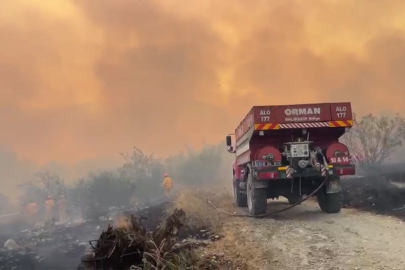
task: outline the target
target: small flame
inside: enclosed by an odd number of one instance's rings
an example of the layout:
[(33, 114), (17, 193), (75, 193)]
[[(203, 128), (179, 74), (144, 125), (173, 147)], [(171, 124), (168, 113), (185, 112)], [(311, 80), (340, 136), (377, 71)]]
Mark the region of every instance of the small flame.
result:
[(115, 220), (115, 227), (119, 229), (124, 229), (129, 230), (131, 227), (130, 223), (127, 217), (121, 214), (122, 215), (118, 215)]

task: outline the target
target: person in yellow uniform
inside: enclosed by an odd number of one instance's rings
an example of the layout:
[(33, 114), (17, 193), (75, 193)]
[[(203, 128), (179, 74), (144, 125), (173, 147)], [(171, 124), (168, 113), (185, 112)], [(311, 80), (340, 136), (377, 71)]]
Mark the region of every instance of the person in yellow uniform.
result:
[(26, 207), (26, 211), (28, 214), (28, 216), (30, 223), (35, 224), (37, 221), (38, 211), (38, 207), (37, 203), (33, 202), (30, 202)]
[(167, 173), (165, 173), (164, 176), (164, 180), (162, 186), (164, 187), (166, 195), (169, 199), (170, 196), (170, 191), (173, 187), (173, 180), (169, 177)]
[(48, 196), (45, 203), (45, 223), (48, 224), (52, 224), (53, 218), (53, 213), (55, 204), (53, 199), (49, 196)]

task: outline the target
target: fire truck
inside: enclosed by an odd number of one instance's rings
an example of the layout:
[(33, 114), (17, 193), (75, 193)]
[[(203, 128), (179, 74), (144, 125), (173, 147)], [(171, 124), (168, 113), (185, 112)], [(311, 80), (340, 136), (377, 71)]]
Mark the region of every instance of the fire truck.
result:
[[(235, 203), (238, 207), (247, 207), (250, 215), (264, 215), (267, 211), (267, 200), (282, 197), (287, 198), (290, 204), (298, 204), (307, 196), (315, 192), (320, 209), (326, 213), (336, 213), (341, 210), (342, 204), (340, 176), (355, 175), (355, 167), (351, 160), (348, 147), (339, 141), (340, 137), (352, 127), (353, 123), (352, 110), (350, 101), (341, 103), (325, 103), (313, 104), (254, 106), (237, 127), (234, 134), (230, 134), (226, 138), (228, 152), (235, 154), (235, 161), (233, 165), (233, 184)], [(232, 139), (234, 135), (234, 143)]]

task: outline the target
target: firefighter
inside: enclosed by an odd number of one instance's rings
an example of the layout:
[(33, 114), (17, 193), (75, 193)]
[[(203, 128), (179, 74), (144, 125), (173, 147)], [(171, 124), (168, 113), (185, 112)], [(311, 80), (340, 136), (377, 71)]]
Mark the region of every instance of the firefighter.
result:
[(48, 224), (52, 223), (53, 219), (54, 204), (54, 200), (50, 197), (52, 196), (48, 196), (45, 203), (45, 223)]
[(167, 173), (165, 173), (164, 176), (164, 180), (162, 186), (164, 187), (166, 195), (169, 199), (170, 196), (170, 191), (173, 187), (173, 180), (169, 177)]
[(58, 202), (59, 220), (60, 223), (65, 223), (67, 218), (66, 207), (66, 200), (64, 195), (60, 195)]
[(33, 224), (35, 224), (37, 221), (38, 210), (38, 206), (37, 203), (33, 202), (26, 204), (26, 211), (28, 215), (29, 222)]

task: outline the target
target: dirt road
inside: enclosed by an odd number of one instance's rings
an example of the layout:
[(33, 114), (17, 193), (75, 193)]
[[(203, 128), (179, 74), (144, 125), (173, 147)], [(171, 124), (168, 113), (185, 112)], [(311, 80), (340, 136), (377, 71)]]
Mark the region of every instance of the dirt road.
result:
[[(265, 264), (258, 269), (320, 269), (327, 270), (343, 269), (347, 270), (354, 269), (405, 269), (405, 223), (395, 218), (375, 215), (354, 210), (344, 209), (340, 214), (326, 214), (321, 212), (315, 202), (309, 201), (274, 218), (262, 219), (239, 219), (236, 230), (244, 232), (240, 235), (247, 248), (251, 244), (259, 247), (263, 253), (260, 260)], [(281, 200), (269, 203), (269, 210), (273, 211), (287, 206), (286, 202)]]

